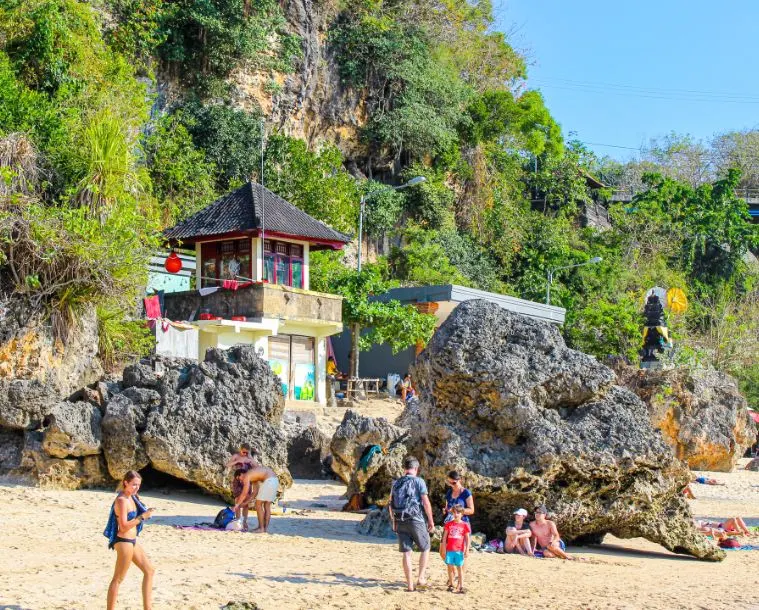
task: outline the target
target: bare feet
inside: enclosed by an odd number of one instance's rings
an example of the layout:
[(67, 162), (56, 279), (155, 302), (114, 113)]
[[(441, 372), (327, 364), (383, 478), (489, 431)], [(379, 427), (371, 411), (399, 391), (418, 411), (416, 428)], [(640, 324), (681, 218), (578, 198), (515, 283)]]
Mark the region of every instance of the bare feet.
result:
[(266, 530), (260, 527), (257, 528), (253, 530), (252, 529), (252, 533), (266, 533)]

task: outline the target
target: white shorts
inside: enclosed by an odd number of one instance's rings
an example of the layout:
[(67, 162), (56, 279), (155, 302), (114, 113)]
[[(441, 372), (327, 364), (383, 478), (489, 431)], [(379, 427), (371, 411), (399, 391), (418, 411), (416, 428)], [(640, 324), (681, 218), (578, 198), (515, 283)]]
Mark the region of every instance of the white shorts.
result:
[(261, 482), (256, 498), (257, 501), (274, 502), (276, 499), (279, 486), (278, 477), (271, 477)]

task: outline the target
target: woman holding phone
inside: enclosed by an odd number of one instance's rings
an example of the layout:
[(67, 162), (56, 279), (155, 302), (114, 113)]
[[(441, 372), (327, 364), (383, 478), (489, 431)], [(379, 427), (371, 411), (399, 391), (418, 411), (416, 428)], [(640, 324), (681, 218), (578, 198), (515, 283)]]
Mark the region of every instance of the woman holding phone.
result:
[(141, 477), (136, 471), (130, 470), (125, 475), (121, 483), (119, 492), (112, 506), (108, 522), (104, 534), (109, 540), (109, 549), (115, 549), (117, 554), (114, 574), (109, 587), (107, 597), (107, 610), (115, 610), (119, 587), (126, 575), (132, 562), (143, 572), (142, 593), (144, 610), (152, 610), (152, 586), (154, 569), (143, 549), (137, 542), (137, 538), (143, 526), (143, 522), (152, 516), (153, 508), (147, 509), (137, 495), (141, 484)]

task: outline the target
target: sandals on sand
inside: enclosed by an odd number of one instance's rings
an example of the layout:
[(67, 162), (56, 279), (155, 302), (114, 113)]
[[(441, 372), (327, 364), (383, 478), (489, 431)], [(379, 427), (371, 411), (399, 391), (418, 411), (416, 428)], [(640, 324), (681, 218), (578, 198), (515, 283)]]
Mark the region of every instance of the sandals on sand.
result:
[(457, 594), (465, 594), (466, 592), (465, 588), (461, 588), (457, 590), (454, 592)]

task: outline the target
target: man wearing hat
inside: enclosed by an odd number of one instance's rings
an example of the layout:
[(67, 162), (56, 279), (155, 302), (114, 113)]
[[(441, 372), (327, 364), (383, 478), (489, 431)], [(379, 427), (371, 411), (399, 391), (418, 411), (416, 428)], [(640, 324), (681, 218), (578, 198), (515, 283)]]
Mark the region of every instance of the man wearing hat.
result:
[(547, 519), (547, 508), (543, 504), (534, 509), (535, 520), (530, 523), (530, 528), (534, 537), (536, 542), (535, 547), (535, 551), (542, 551), (544, 557), (548, 558), (553, 557), (558, 557), (564, 559), (571, 560), (575, 558), (564, 551), (564, 545), (561, 539), (555, 523)]
[(504, 541), (504, 552), (509, 553), (517, 552), (523, 555), (533, 556), (534, 555), (530, 539), (533, 533), (525, 519), (529, 513), (523, 508), (519, 508), (513, 512), (513, 518), (508, 524), (506, 528), (506, 537)]

